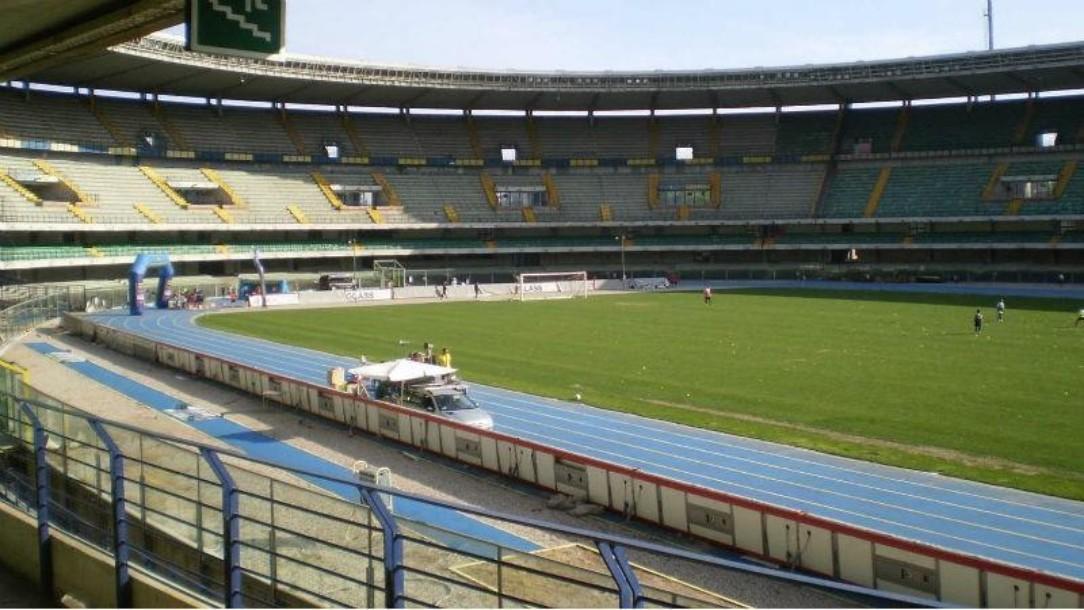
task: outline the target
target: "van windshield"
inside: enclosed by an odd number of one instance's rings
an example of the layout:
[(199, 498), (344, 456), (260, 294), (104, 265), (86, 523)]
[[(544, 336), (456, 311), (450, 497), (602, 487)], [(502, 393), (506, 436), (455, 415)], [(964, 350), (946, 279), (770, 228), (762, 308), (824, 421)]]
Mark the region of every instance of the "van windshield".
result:
[(464, 394), (446, 394), (434, 396), (433, 399), (437, 407), (438, 411), (445, 412), (479, 408), (477, 404), (470, 398)]

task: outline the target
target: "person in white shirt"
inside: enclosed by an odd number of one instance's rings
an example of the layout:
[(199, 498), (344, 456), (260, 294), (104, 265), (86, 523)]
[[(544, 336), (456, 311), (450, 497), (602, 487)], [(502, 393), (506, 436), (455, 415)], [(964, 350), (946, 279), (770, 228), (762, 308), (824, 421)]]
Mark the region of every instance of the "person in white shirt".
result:
[(704, 303), (710, 305), (712, 298), (712, 292), (710, 287), (705, 287), (703, 291), (703, 295)]
[(1005, 302), (1003, 297), (996, 303), (997, 318), (998, 322), (1004, 322), (1005, 306)]

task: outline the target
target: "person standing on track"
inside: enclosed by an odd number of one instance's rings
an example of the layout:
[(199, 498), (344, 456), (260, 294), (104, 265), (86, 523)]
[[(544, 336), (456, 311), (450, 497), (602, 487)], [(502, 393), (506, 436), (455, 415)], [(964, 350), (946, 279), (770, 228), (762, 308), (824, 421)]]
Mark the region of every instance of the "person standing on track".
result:
[(710, 286), (706, 286), (703, 291), (703, 299), (705, 304), (710, 305), (712, 301), (712, 291)]
[(983, 315), (980, 309), (977, 309), (974, 316), (973, 320), (974, 326), (974, 331), (976, 336), (981, 334), (983, 326)]
[(437, 365), (447, 368), (451, 368), (452, 364), (452, 358), (450, 353), (447, 347), (443, 347), (440, 353), (437, 357)]

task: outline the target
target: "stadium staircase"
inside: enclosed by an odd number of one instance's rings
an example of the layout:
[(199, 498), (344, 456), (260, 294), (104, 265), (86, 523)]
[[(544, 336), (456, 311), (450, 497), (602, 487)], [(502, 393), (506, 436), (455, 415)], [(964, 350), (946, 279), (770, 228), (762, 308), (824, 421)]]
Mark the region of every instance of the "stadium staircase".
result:
[(169, 186), (167, 182), (156, 170), (149, 166), (140, 165), (139, 170), (172, 202), (182, 209), (188, 209), (190, 204), (186, 199)]
[(220, 206), (216, 206), (213, 208), (213, 212), (224, 224), (234, 224), (234, 219), (232, 215), (229, 211), (224, 208)]
[(445, 215), (448, 221), (452, 223), (460, 223), (460, 218), (458, 212), (455, 206), (451, 204), (445, 204), (443, 210), (444, 208)]
[(533, 116), (528, 116), (526, 128), (532, 159), (542, 159), (543, 153), (539, 137), (537, 124)]
[(679, 205), (676, 210), (676, 219), (680, 221), (686, 221), (690, 219), (691, 215), (691, 211), (690, 206), (686, 205)]
[(911, 119), (911, 112), (912, 108), (910, 104), (904, 104), (900, 109), (897, 116), (896, 125), (891, 141), (890, 151), (894, 153), (900, 151), (904, 142)]
[(67, 208), (68, 212), (79, 221), (86, 224), (93, 224), (93, 218), (85, 211), (76, 204), (68, 203)]
[(656, 117), (652, 116), (648, 123), (649, 127), (648, 139), (649, 145), (649, 154), (651, 158), (658, 158), (660, 155), (660, 149), (661, 131), (659, 123)]
[(183, 134), (170, 119), (167, 115), (164, 106), (155, 101), (152, 105), (152, 112), (155, 118), (166, 134), (172, 144), (179, 150), (187, 151), (192, 150)]
[(303, 138), (291, 121), (289, 116), (284, 108), (280, 108), (275, 114), (276, 120), (283, 129), (299, 155), (305, 155), (306, 151), (305, 142)]
[(609, 222), (613, 221), (613, 214), (611, 206), (608, 204), (604, 203), (599, 206), (599, 220), (603, 222)]
[(659, 192), (660, 174), (657, 172), (652, 172), (648, 174), (646, 183), (647, 195), (647, 200), (649, 208), (653, 210), (657, 208), (659, 203)]
[(1065, 194), (1069, 184), (1076, 172), (1078, 167), (1078, 162), (1075, 160), (1066, 161), (1059, 173), (1057, 182), (1055, 186), (1054, 193), (1054, 198), (1060, 198)]
[(1025, 143), (1037, 111), (1037, 106), (1035, 98), (1029, 98), (1026, 103), (1024, 115), (1016, 127), (1013, 137), (1013, 145), (1021, 145)]
[(522, 217), (524, 221), (528, 223), (533, 223), (537, 222), (537, 216), (533, 208), (529, 207), (524, 207), (526, 208), (522, 208)]
[(133, 207), (144, 217), (153, 224), (159, 224), (162, 222), (162, 218), (156, 213), (143, 203), (135, 203)]
[(717, 209), (721, 208), (723, 202), (722, 187), (722, 172), (714, 171), (709, 173), (708, 177), (709, 181), (710, 199), (710, 203), (713, 208)]
[(366, 210), (369, 217), (373, 224), (384, 224), (384, 218), (381, 212), (375, 207), (370, 207), (366, 209)]
[(304, 213), (298, 205), (294, 204), (287, 205), (287, 210), (290, 214), (297, 222), (299, 224), (310, 224), (308, 219)]
[[(211, 182), (217, 185), (220, 190), (225, 194), (231, 205), (235, 208), (243, 208), (247, 207), (247, 203), (222, 177), (216, 169), (203, 167), (205, 168), (200, 168), (200, 172)], [(218, 214), (220, 218), (224, 216), (222, 214)]]
[(20, 196), (24, 199), (40, 207), (43, 202), (41, 198), (18, 182), (15, 178), (11, 176), (5, 171), (0, 171), (0, 181), (8, 186)]
[(347, 112), (343, 112), (340, 116), (342, 126), (356, 154), (360, 155), (363, 157), (368, 157), (369, 153), (362, 137), (351, 118)]
[(472, 115), (468, 115), (466, 119), (466, 123), (470, 148), (474, 158), (477, 159), (483, 159), (484, 157), (483, 150), (477, 124)]
[(707, 131), (709, 139), (708, 142), (708, 153), (713, 158), (719, 155), (720, 148), (721, 128), (719, 116), (717, 114), (713, 114), (708, 117), (708, 127)]
[[(382, 172), (372, 170), (371, 175), (373, 182), (380, 187), (387, 205), (395, 207), (402, 207), (402, 203), (395, 188)], [(374, 217), (374, 222), (377, 222)]]
[(554, 179), (552, 174), (549, 172), (544, 172), (542, 176), (543, 183), (545, 187), (547, 195), (547, 207), (554, 208), (560, 208), (561, 204), (561, 199), (560, 192)]
[(1009, 162), (1002, 162), (996, 165), (994, 169), (982, 191), (982, 199), (988, 201), (995, 198), (1001, 178), (1005, 174), (1009, 167)]
[(32, 162), (42, 173), (54, 177), (65, 187), (75, 195), (75, 205), (85, 205), (93, 203), (93, 199), (84, 192), (72, 181), (67, 178), (62, 174), (52, 165), (47, 161), (43, 159), (36, 159)]
[(482, 171), (479, 175), (480, 182), (488, 205), (494, 210), (496, 210), (498, 205), (495, 182), (491, 176), (486, 171)]
[(96, 102), (94, 97), (90, 96), (84, 98), (84, 102), (100, 125), (107, 131), (118, 146), (130, 149), (134, 155), (134, 144), (124, 133), (105, 113), (102, 107)]
[(313, 171), (310, 175), (324, 196), (335, 210), (341, 210), (345, 207), (341, 199), (333, 190), (331, 185), (320, 171)]
[(871, 218), (876, 215), (878, 208), (892, 174), (892, 167), (882, 167), (880, 171), (866, 202), (863, 214), (863, 218)]

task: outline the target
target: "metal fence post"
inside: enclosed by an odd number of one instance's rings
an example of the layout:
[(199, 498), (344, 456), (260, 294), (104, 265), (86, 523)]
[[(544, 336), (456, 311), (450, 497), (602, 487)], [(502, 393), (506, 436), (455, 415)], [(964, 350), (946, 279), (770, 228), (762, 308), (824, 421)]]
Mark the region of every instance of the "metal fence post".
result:
[(403, 549), (399, 531), (396, 522), (380, 498), (365, 487), (358, 487), (362, 499), (370, 508), (371, 512), (375, 515), (383, 530), (385, 586), (385, 608), (401, 608), (405, 607), (404, 591), (405, 587), (405, 577), (402, 569)]
[(618, 566), (622, 571), (632, 591), (633, 603), (633, 608), (643, 608), (645, 600), (641, 586), (635, 573), (628, 561), (627, 555), (624, 547), (620, 546), (612, 547), (612, 549)]
[(132, 593), (129, 572), (129, 542), (126, 501), (124, 489), (124, 457), (119, 448), (100, 421), (88, 418), (87, 422), (97, 435), (109, 453), (110, 461), (111, 495), (111, 505), (113, 521), (113, 545), (115, 568), (116, 604), (118, 608), (130, 608), (132, 604)]
[(215, 451), (208, 448), (201, 448), (200, 453), (210, 466), (222, 488), (224, 591), (223, 603), (226, 608), (243, 608), (242, 581), (242, 573), (240, 564), (239, 503), (235, 482)]
[(634, 600), (633, 590), (628, 580), (624, 569), (619, 565), (619, 561), (614, 552), (614, 550), (610, 543), (603, 541), (596, 541), (596, 545), (604, 563), (614, 580), (618, 590), (619, 607), (624, 608), (632, 608)]
[(19, 402), (20, 411), (30, 420), (33, 430), (33, 443), (35, 458), (35, 503), (37, 523), (37, 537), (39, 553), (40, 587), (51, 600), (53, 596), (53, 578), (51, 536), (49, 522), (50, 491), (45, 429), (27, 402)]

